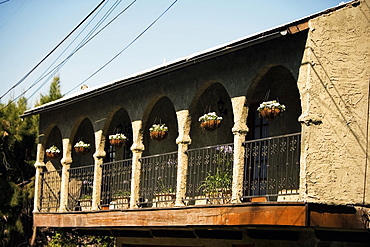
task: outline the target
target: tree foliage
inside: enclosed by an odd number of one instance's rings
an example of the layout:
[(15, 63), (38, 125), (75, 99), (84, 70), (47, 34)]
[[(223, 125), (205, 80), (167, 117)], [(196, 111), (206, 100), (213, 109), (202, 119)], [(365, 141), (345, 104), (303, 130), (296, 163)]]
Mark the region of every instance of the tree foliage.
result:
[(1, 137), (0, 142), (0, 192), (0, 230), (0, 246), (18, 246), (22, 244), (28, 244), (28, 240), (32, 233), (32, 212), (34, 184), (34, 163), (36, 151), (37, 120), (34, 116), (23, 120), (19, 117), (27, 108), (27, 100), (23, 97), (16, 102), (10, 102), (6, 105), (0, 104), (0, 133)]
[(60, 82), (60, 78), (61, 77), (57, 76), (53, 78), (53, 80), (50, 85), (49, 92), (47, 95), (40, 94), (40, 98), (38, 102), (37, 101), (36, 106), (48, 103), (49, 102), (56, 100), (62, 97), (61, 90)]
[[(34, 189), (34, 179), (35, 171), (34, 166), (36, 154), (36, 141), (38, 133), (38, 116), (32, 116), (22, 119), (19, 117), (28, 109), (27, 99), (21, 96), (16, 103), (10, 100), (6, 105), (0, 104), (0, 202), (0, 247), (7, 246), (29, 246), (29, 241), (33, 233), (32, 224), (33, 226), (32, 218)], [(51, 83), (48, 95), (40, 95), (40, 99), (37, 105), (44, 104), (61, 97), (60, 85), (60, 81), (59, 77), (55, 77)]]

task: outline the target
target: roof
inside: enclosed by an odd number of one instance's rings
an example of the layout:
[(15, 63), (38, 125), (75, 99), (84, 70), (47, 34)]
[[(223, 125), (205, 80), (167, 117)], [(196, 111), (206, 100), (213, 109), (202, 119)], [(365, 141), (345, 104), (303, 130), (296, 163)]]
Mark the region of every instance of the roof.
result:
[(25, 111), (21, 118), (48, 111), (68, 105), (114, 90), (118, 88), (128, 86), (150, 78), (154, 77), (200, 62), (232, 52), (285, 35), (293, 34), (308, 28), (307, 21), (321, 15), (332, 12), (344, 7), (353, 2), (358, 2), (357, 0), (345, 3), (344, 3), (337, 6), (291, 22), (257, 33), (243, 37), (233, 41), (220, 45), (177, 59), (165, 63), (130, 75), (98, 86), (85, 89), (63, 97), (59, 99)]

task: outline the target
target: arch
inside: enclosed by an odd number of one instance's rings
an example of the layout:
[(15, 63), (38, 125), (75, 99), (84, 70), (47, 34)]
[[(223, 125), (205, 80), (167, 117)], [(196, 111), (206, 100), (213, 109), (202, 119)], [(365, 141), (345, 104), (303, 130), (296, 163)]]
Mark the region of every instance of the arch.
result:
[(249, 139), (257, 139), (253, 137), (253, 121), (256, 121), (258, 114), (256, 110), (260, 103), (269, 100), (277, 100), (286, 106), (287, 111), (278, 118), (269, 122), (265, 122), (268, 127), (268, 133), (265, 135), (274, 136), (293, 133), (300, 132), (301, 128), (298, 118), (301, 114), (301, 109), (300, 96), (296, 81), (293, 75), (285, 66), (279, 65), (274, 66), (269, 66), (263, 69), (261, 73), (259, 73), (253, 81), (247, 92), (247, 98), (249, 109), (247, 124), (250, 129), (248, 136)]
[(61, 165), (60, 161), (62, 157), (63, 149), (62, 141), (62, 137), (60, 129), (55, 125), (51, 125), (47, 130), (45, 136), (46, 137), (43, 142), (44, 148), (45, 146), (45, 151), (49, 148), (54, 145), (60, 150), (60, 154), (59, 157), (55, 158), (50, 158), (45, 155), (44, 158), (44, 162), (47, 166), (47, 170), (58, 170), (62, 168)]
[[(91, 122), (88, 118), (85, 118), (80, 121), (72, 138), (71, 137), (72, 143), (71, 142), (72, 148), (72, 159), (73, 161), (71, 167), (78, 167), (92, 165), (94, 164), (93, 154), (95, 151), (95, 138), (93, 126)], [(85, 142), (85, 143), (89, 143), (91, 146), (89, 153), (83, 155), (83, 154), (76, 153), (76, 152), (73, 147), (77, 142), (81, 141), (81, 140)]]
[[(192, 140), (191, 148), (205, 147), (206, 146), (227, 143), (231, 143), (233, 140), (233, 135), (231, 131), (233, 124), (233, 111), (230, 97), (224, 86), (219, 82), (212, 81), (204, 84), (195, 97), (190, 107), (190, 113), (192, 117), (190, 136)], [(217, 115), (223, 118), (220, 128), (213, 131), (208, 131), (201, 128), (198, 119), (199, 117), (208, 112), (216, 112)]]
[[(164, 96), (155, 101), (154, 106), (149, 110), (150, 112), (144, 118), (143, 125), (144, 129), (143, 130), (144, 138), (143, 138), (145, 149), (143, 155), (150, 155), (169, 152), (176, 151), (177, 149), (176, 140), (178, 132), (177, 116), (172, 101), (168, 97)], [(158, 124), (159, 123), (166, 124), (168, 128), (168, 135), (165, 139), (160, 141), (151, 139), (150, 134), (149, 128), (154, 124)]]
[[(118, 160), (128, 159), (132, 157), (132, 153), (130, 149), (133, 142), (132, 123), (127, 111), (123, 108), (118, 108), (109, 116), (105, 126), (103, 132), (106, 137), (106, 143), (105, 147), (106, 155), (104, 162), (110, 162)], [(118, 133), (124, 134), (127, 138), (126, 144), (122, 147), (118, 147), (110, 145), (109, 139), (109, 135), (116, 134)]]

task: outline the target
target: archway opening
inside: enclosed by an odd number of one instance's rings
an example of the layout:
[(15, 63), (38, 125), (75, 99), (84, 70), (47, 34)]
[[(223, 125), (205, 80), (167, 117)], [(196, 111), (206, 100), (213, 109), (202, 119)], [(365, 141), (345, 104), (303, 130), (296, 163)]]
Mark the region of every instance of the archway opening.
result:
[[(203, 92), (190, 109), (190, 113), (192, 117), (191, 129), (190, 134), (192, 141), (190, 148), (198, 148), (213, 145), (229, 143), (233, 142), (233, 135), (231, 131), (233, 124), (233, 114), (231, 100), (227, 92), (223, 86), (219, 83), (213, 83)], [(215, 112), (217, 116), (222, 117), (220, 127), (214, 130), (210, 131), (206, 130), (200, 126), (199, 117), (210, 112)]]

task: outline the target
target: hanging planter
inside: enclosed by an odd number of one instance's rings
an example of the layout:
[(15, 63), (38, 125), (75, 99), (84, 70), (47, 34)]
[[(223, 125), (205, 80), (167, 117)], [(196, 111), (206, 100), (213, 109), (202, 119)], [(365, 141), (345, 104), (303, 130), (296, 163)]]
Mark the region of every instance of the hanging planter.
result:
[(55, 159), (59, 157), (60, 155), (60, 150), (54, 145), (51, 146), (51, 147), (46, 150), (46, 156), (51, 159)]
[(222, 117), (216, 116), (218, 115), (214, 112), (210, 112), (206, 114), (205, 114), (198, 119), (200, 122), (200, 127), (206, 130), (211, 131), (216, 129), (219, 128), (221, 123)]
[(261, 103), (258, 109), (257, 109), (262, 117), (266, 118), (267, 120), (271, 121), (275, 119), (282, 114), (282, 112), (286, 111), (285, 105), (281, 104), (275, 100), (272, 101), (269, 101)]
[(109, 134), (109, 139), (110, 143), (112, 146), (121, 147), (125, 145), (127, 140), (127, 138), (124, 134), (120, 133), (116, 133), (118, 134), (110, 135)]
[(168, 126), (167, 128), (166, 124), (153, 124), (151, 128), (149, 129), (151, 138), (159, 141), (165, 139), (167, 137), (168, 133)]
[(86, 154), (90, 151), (91, 147), (90, 144), (86, 143), (82, 142), (84, 141), (81, 141), (77, 142), (74, 146), (74, 150), (75, 148), (76, 153), (82, 154)]

